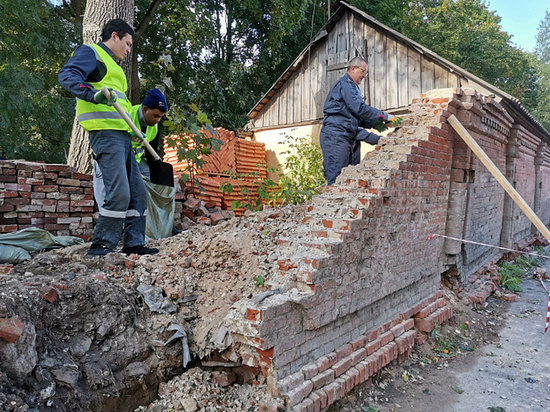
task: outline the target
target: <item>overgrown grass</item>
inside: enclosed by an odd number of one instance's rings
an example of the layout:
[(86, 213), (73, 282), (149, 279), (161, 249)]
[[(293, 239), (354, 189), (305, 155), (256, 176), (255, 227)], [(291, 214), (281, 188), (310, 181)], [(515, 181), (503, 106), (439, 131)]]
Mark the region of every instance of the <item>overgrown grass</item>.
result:
[[(499, 273), (501, 276), (501, 286), (513, 292), (521, 292), (522, 290), (520, 286), (522, 282), (522, 278), (532, 269), (543, 264), (545, 260), (543, 257), (530, 255), (521, 255), (512, 262), (504, 260), (500, 261), (497, 265)], [(540, 246), (536, 246), (534, 249), (534, 253), (541, 255), (546, 255), (544, 248)]]

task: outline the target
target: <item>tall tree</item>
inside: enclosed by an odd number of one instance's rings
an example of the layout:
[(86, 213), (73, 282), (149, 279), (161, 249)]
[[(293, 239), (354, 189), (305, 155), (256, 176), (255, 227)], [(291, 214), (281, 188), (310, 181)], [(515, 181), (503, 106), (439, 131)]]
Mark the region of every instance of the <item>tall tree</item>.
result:
[(29, 160), (45, 160), (49, 162), (65, 162), (65, 147), (70, 137), (70, 124), (72, 120), (72, 103), (61, 97), (61, 88), (57, 82), (57, 73), (61, 59), (73, 39), (60, 14), (62, 9), (45, 0), (21, 0), (16, 2), (0, 0), (0, 89), (0, 137), (0, 155), (10, 158), (21, 158)]
[(545, 15), (540, 24), (538, 30), (536, 45), (535, 50), (536, 59), (535, 63), (537, 80), (535, 93), (536, 97), (536, 103), (533, 112), (536, 117), (549, 132), (550, 130), (550, 12), (546, 11)]
[[(84, 43), (95, 43), (101, 40), (101, 30), (108, 21), (115, 18), (121, 18), (133, 27), (134, 15), (134, 0), (87, 0), (86, 7), (83, 19), (83, 39)], [(91, 151), (87, 137), (87, 134), (77, 122), (76, 117), (74, 120), (69, 153), (67, 161), (69, 165), (84, 173), (90, 173), (92, 169), (91, 156)], [(131, 76), (128, 76), (131, 65), (131, 56), (123, 61), (122, 66), (127, 75), (129, 83), (129, 89), (131, 86)]]
[(246, 124), (246, 113), (263, 93), (307, 44), (310, 38), (312, 10), (317, 7), (316, 30), (326, 19), (326, 9), (320, 10), (319, 1), (304, 0), (165, 0), (160, 8), (143, 40), (139, 45), (139, 55), (144, 59), (139, 71), (143, 76), (143, 87), (147, 88), (156, 85), (162, 77), (163, 68), (156, 63), (162, 55), (170, 57), (174, 69), (171, 75), (175, 87), (167, 95), (169, 100), (183, 103), (192, 101), (199, 103), (215, 124), (235, 129)]

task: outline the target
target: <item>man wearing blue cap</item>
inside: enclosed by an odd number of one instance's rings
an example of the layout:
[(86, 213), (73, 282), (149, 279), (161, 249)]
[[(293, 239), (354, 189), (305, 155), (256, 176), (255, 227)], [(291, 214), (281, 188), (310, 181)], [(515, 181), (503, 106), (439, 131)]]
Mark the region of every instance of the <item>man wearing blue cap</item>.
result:
[[(165, 97), (159, 89), (154, 88), (146, 92), (148, 93), (140, 105), (134, 105), (130, 111), (130, 117), (135, 125), (141, 130), (147, 140), (155, 151), (158, 151), (160, 139), (158, 129), (158, 124), (162, 119), (167, 110), (167, 105)], [(131, 142), (142, 175), (150, 178), (150, 172), (148, 163), (154, 160), (152, 156), (143, 146), (140, 139)]]
[[(155, 151), (158, 151), (160, 140), (158, 125), (162, 119), (168, 108), (164, 94), (157, 87), (147, 91), (146, 96), (140, 105), (135, 105), (130, 108), (129, 115), (132, 121), (141, 131), (144, 137)], [(146, 184), (148, 191), (148, 212), (145, 231), (148, 237), (157, 238), (165, 237), (181, 233), (176, 227), (168, 228), (168, 233), (162, 226), (163, 223), (159, 222), (158, 213), (155, 214), (156, 210), (161, 207), (151, 200), (150, 191), (158, 188), (150, 183), (150, 173), (149, 163), (155, 161), (153, 157), (144, 147), (140, 138), (135, 138), (131, 143), (135, 158), (138, 164), (140, 173), (149, 180)], [(103, 195), (105, 191), (104, 190), (101, 171), (97, 168), (97, 163), (94, 162), (94, 192), (96, 200), (100, 208), (104, 201)], [(173, 212), (175, 208), (175, 189), (168, 194), (169, 205), (164, 205), (167, 210), (162, 216), (173, 221)], [(157, 192), (157, 197), (166, 195), (168, 188), (161, 194)], [(130, 136), (135, 136), (134, 132), (130, 132)], [(150, 215), (157, 215), (156, 219)]]
[[(154, 150), (158, 152), (158, 148), (161, 140), (159, 134), (158, 125), (168, 108), (165, 97), (159, 89), (153, 88), (147, 92), (147, 94), (141, 105), (137, 105), (133, 106), (130, 112), (130, 116), (134, 124), (138, 126)], [(148, 190), (148, 194), (149, 214), (146, 220), (146, 235), (156, 238), (179, 234), (181, 231), (172, 226), (171, 233), (168, 225), (167, 230), (162, 227), (163, 223), (159, 222), (158, 212), (153, 219), (153, 213), (163, 205), (154, 204), (155, 202), (151, 197), (151, 191), (156, 191), (157, 198), (164, 195), (171, 197), (169, 204), (164, 203), (165, 212), (162, 216), (173, 222), (173, 218), (175, 207), (175, 189), (170, 191), (167, 187), (162, 189), (162, 194), (155, 190), (159, 187), (146, 183)], [(134, 141), (132, 145), (136, 154), (136, 158), (141, 172), (144, 177), (150, 179), (150, 174), (149, 163), (155, 161), (152, 155), (148, 151), (144, 149), (141, 142)], [(168, 223), (164, 221), (164, 226)]]

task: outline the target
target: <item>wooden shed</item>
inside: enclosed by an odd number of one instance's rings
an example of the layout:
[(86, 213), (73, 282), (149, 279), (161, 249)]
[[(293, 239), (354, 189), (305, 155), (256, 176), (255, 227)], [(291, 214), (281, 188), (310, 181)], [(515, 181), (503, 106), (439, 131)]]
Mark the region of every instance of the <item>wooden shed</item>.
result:
[(266, 143), (268, 152), (268, 163), (273, 167), (283, 160), (278, 153), (283, 152), (285, 136), (311, 136), (314, 141), (318, 140), (323, 114), (322, 110), (325, 99), (332, 84), (346, 72), (348, 62), (355, 56), (365, 57), (369, 65), (368, 77), (360, 86), (366, 103), (381, 110), (393, 113), (404, 112), (413, 99), (430, 90), (453, 87), (472, 87), (485, 96), (492, 96), (514, 117), (515, 121), (546, 141), (550, 141), (550, 135), (538, 121), (532, 117), (516, 98), (499, 89), (383, 24), (359, 9), (343, 1), (336, 1), (332, 7), (333, 13), (329, 20), (302, 52), (263, 96), (249, 113), (249, 128), (254, 131), (255, 140)]

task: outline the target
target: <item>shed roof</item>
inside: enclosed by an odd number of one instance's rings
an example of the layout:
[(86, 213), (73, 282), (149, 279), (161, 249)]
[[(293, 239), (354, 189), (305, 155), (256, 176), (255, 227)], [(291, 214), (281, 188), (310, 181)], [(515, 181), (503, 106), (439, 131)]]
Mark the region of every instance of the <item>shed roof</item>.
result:
[(351, 11), (362, 18), (366, 23), (389, 36), (414, 49), (419, 53), (428, 57), (442, 66), (464, 78), (484, 88), (494, 95), (497, 101), (524, 127), (533, 132), (541, 133), (550, 140), (550, 133), (529, 112), (518, 99), (502, 90), (478, 77), (457, 65), (445, 59), (434, 52), (400, 33), (383, 24), (371, 16), (344, 1), (336, 1), (332, 6), (333, 14), (307, 46), (261, 98), (248, 114), (249, 119), (254, 119), (257, 115), (295, 71), (299, 69), (299, 65), (315, 46), (324, 41), (328, 34), (347, 11)]

